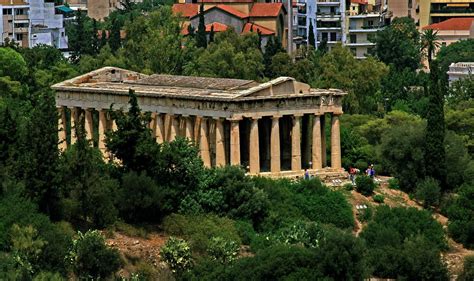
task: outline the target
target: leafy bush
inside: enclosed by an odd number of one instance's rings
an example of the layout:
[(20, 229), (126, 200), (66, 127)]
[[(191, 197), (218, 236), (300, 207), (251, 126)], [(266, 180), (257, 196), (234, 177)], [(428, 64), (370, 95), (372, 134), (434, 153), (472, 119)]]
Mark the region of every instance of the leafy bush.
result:
[(270, 202), (270, 207), (268, 216), (258, 229), (264, 232), (277, 232), (279, 229), (293, 225), (294, 221), (311, 221), (334, 225), (341, 228), (351, 228), (355, 225), (351, 206), (342, 192), (338, 191), (332, 191), (321, 183), (319, 179), (315, 178), (293, 182), (286, 179), (275, 180), (260, 178), (253, 178), (257, 185), (263, 189), (268, 195)]
[(372, 219), (373, 215), (373, 210), (371, 206), (367, 206), (367, 208), (365, 209), (360, 210), (359, 216), (359, 220), (362, 222), (367, 222)]
[(92, 231), (88, 231), (85, 233), (78, 232), (78, 237), (74, 239), (70, 250), (67, 259), (77, 277), (82, 278), (107, 278), (119, 269), (121, 265), (121, 259), (118, 250), (107, 247), (104, 237), (96, 230)]
[(474, 280), (474, 256), (472, 255), (470, 256), (466, 256), (464, 260), (463, 269), (463, 270), (459, 276), (458, 280), (463, 281), (465, 281)]
[(301, 221), (297, 221), (292, 225), (290, 227), (284, 228), (278, 233), (276, 234), (276, 238), (275, 240), (281, 243), (291, 245), (302, 245), (308, 248), (317, 248), (322, 240), (324, 239), (325, 233), (322, 227), (316, 223), (312, 222), (310, 223), (306, 223)]
[(424, 208), (428, 208), (432, 206), (438, 206), (440, 201), (441, 193), (441, 189), (439, 183), (434, 179), (429, 177), (418, 183), (416, 189), (415, 194), (415, 198), (423, 203)]
[(377, 194), (373, 196), (373, 200), (377, 203), (384, 203), (384, 199), (385, 199), (383, 195), (381, 194)]
[(210, 257), (214, 260), (218, 261), (223, 264), (229, 263), (236, 259), (239, 252), (240, 247), (235, 241), (227, 240), (221, 237), (213, 237), (210, 241), (208, 251)]
[(135, 172), (123, 173), (122, 182), (119, 192), (118, 199), (118, 207), (122, 218), (131, 222), (158, 221), (162, 217), (163, 201), (162, 191), (156, 184), (153, 179), (149, 177), (144, 173), (139, 174)]
[(457, 197), (454, 201), (448, 208), (447, 214), (449, 218), (448, 231), (455, 241), (462, 243), (466, 247), (471, 249), (474, 248), (474, 184), (464, 184), (460, 189)]
[(251, 223), (250, 223), (243, 221), (235, 221), (235, 226), (240, 237), (244, 245), (250, 245), (251, 241), (255, 239), (256, 233)]
[[(368, 248), (368, 259), (374, 270), (373, 275), (383, 278), (395, 278), (405, 276), (413, 276), (417, 271), (416, 266), (425, 267), (425, 262), (437, 266), (432, 272), (440, 272), (444, 270), (440, 266), (440, 251), (446, 249), (447, 245), (442, 226), (434, 219), (428, 211), (418, 210), (415, 208), (391, 208), (387, 206), (379, 206), (374, 217), (363, 230), (359, 237), (365, 240)], [(418, 277), (410, 280), (419, 280), (423, 274), (431, 275), (428, 264), (421, 273), (421, 267)], [(415, 251), (412, 244), (420, 243), (420, 247), (424, 250)], [(422, 262), (422, 252), (427, 250), (427, 260)], [(414, 262), (410, 255), (420, 255), (418, 262)], [(411, 241), (410, 243), (410, 239), (415, 239), (416, 235), (421, 237)]]
[(390, 178), (388, 181), (388, 187), (391, 189), (399, 190), (400, 189), (399, 180), (396, 178)]
[(352, 191), (354, 189), (352, 183), (347, 183), (345, 184), (344, 184), (343, 188), (348, 191)]
[(367, 176), (358, 176), (355, 181), (356, 181), (356, 189), (357, 191), (365, 196), (370, 196), (375, 188), (375, 184), (372, 178), (371, 178)]
[(211, 215), (197, 215), (199, 216), (174, 214), (165, 218), (162, 225), (164, 230), (169, 234), (185, 238), (189, 243), (193, 253), (200, 255), (205, 255), (209, 247), (211, 238), (214, 237), (221, 237), (227, 240), (235, 241), (236, 243), (240, 245), (241, 241), (234, 223), (231, 219), (218, 217)]
[(170, 237), (166, 244), (161, 248), (160, 255), (162, 259), (166, 262), (173, 272), (179, 275), (186, 271), (192, 267), (192, 261), (191, 252), (190, 248), (188, 244), (185, 240), (179, 239), (172, 237)]

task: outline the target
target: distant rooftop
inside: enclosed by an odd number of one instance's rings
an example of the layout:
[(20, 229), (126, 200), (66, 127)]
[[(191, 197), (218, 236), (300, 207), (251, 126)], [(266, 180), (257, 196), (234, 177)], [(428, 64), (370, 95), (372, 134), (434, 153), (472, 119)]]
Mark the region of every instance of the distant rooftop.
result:
[(424, 30), (430, 29), (437, 30), (470, 30), (474, 20), (474, 16), (469, 18), (453, 18), (437, 23), (436, 23), (423, 27)]

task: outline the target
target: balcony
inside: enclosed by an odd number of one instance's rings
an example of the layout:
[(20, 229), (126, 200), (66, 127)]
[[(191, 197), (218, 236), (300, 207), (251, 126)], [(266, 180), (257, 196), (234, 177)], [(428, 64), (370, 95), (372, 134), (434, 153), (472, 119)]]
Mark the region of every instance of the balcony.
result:
[[(448, 8), (435, 9), (431, 9), (431, 11), (429, 11), (433, 14), (473, 14), (474, 13), (474, 9), (470, 8), (452, 8), (446, 7)], [(449, 15), (445, 15), (447, 16)]]
[(349, 19), (364, 18), (380, 18), (381, 16), (381, 14), (379, 13), (360, 13), (362, 14), (353, 15), (349, 15), (348, 17)]
[(341, 3), (338, 1), (333, 0), (325, 1), (317, 0), (317, 5), (320, 6), (339, 6)]
[(365, 42), (355, 42), (357, 43), (349, 42), (345, 44), (345, 45), (349, 47), (361, 47), (368, 46), (366, 47), (373, 46), (375, 45), (375, 43), (367, 41), (363, 41)]
[(380, 25), (364, 25), (362, 26), (349, 26), (349, 32), (352, 33), (363, 33), (376, 32), (381, 30), (386, 26)]
[(332, 20), (330, 19), (336, 20), (340, 20), (341, 16), (341, 13), (339, 12), (330, 13), (320, 12), (316, 12), (316, 20)]

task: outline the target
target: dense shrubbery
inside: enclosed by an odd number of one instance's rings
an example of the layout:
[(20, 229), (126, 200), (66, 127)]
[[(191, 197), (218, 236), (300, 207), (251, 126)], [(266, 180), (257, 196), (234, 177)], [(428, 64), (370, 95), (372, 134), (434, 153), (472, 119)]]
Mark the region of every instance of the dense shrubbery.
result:
[(360, 193), (366, 196), (368, 196), (372, 195), (373, 192), (376, 186), (375, 187), (375, 183), (371, 177), (367, 176), (358, 176), (355, 181), (356, 181), (356, 190)]
[(374, 218), (361, 233), (361, 238), (365, 240), (368, 248), (368, 259), (374, 271), (372, 275), (384, 278), (407, 278), (411, 280), (421, 279), (425, 278), (429, 279), (438, 277), (442, 280), (447, 280), (446, 268), (441, 262), (439, 254), (441, 250), (445, 250), (447, 246), (442, 227), (439, 223), (435, 221), (427, 211), (420, 211), (414, 208), (390, 208), (386, 206), (380, 206), (377, 210)]
[(465, 184), (460, 188), (458, 196), (455, 198), (453, 203), (449, 206), (447, 211), (450, 221), (448, 225), (448, 230), (453, 239), (461, 243), (468, 248), (474, 248), (474, 184)]
[(418, 183), (417, 188), (416, 186), (415, 196), (417, 200), (420, 200), (425, 208), (428, 208), (432, 206), (438, 206), (441, 194), (441, 190), (439, 184), (435, 179), (431, 178), (426, 178), (426, 179)]
[(170, 237), (164, 246), (161, 248), (160, 253), (161, 258), (168, 264), (173, 273), (180, 275), (187, 270), (192, 267), (192, 260), (190, 247), (186, 241), (172, 237)]
[(459, 275), (459, 279), (457, 280), (463, 281), (474, 280), (474, 256), (466, 256), (464, 261), (463, 270), (461, 274)]

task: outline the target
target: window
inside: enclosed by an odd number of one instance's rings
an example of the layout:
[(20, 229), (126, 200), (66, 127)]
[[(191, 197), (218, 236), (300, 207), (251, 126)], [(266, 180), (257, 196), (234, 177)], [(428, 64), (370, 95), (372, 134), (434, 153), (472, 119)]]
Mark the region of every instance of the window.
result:
[(330, 7), (330, 12), (331, 14), (335, 14), (335, 7)]
[(372, 20), (368, 20), (368, 26), (373, 26), (374, 25), (374, 21)]
[(19, 33), (17, 33), (16, 36), (16, 41), (22, 41), (23, 39), (23, 34)]
[(412, 7), (412, 0), (408, 0), (408, 8), (411, 9)]
[(357, 38), (356, 34), (350, 34), (350, 43), (357, 43)]
[(28, 23), (15, 23), (15, 28), (23, 28), (28, 27)]
[(15, 11), (15, 15), (25, 15), (27, 14), (26, 9), (16, 9)]
[(322, 41), (328, 41), (328, 33), (327, 32), (323, 32), (322, 35)]
[(330, 35), (330, 41), (336, 41), (337, 39), (336, 40), (337, 36), (336, 37), (337, 33), (334, 32), (333, 31)]
[(10, 9), (3, 9), (3, 15), (11, 15), (12, 14), (12, 10)]

